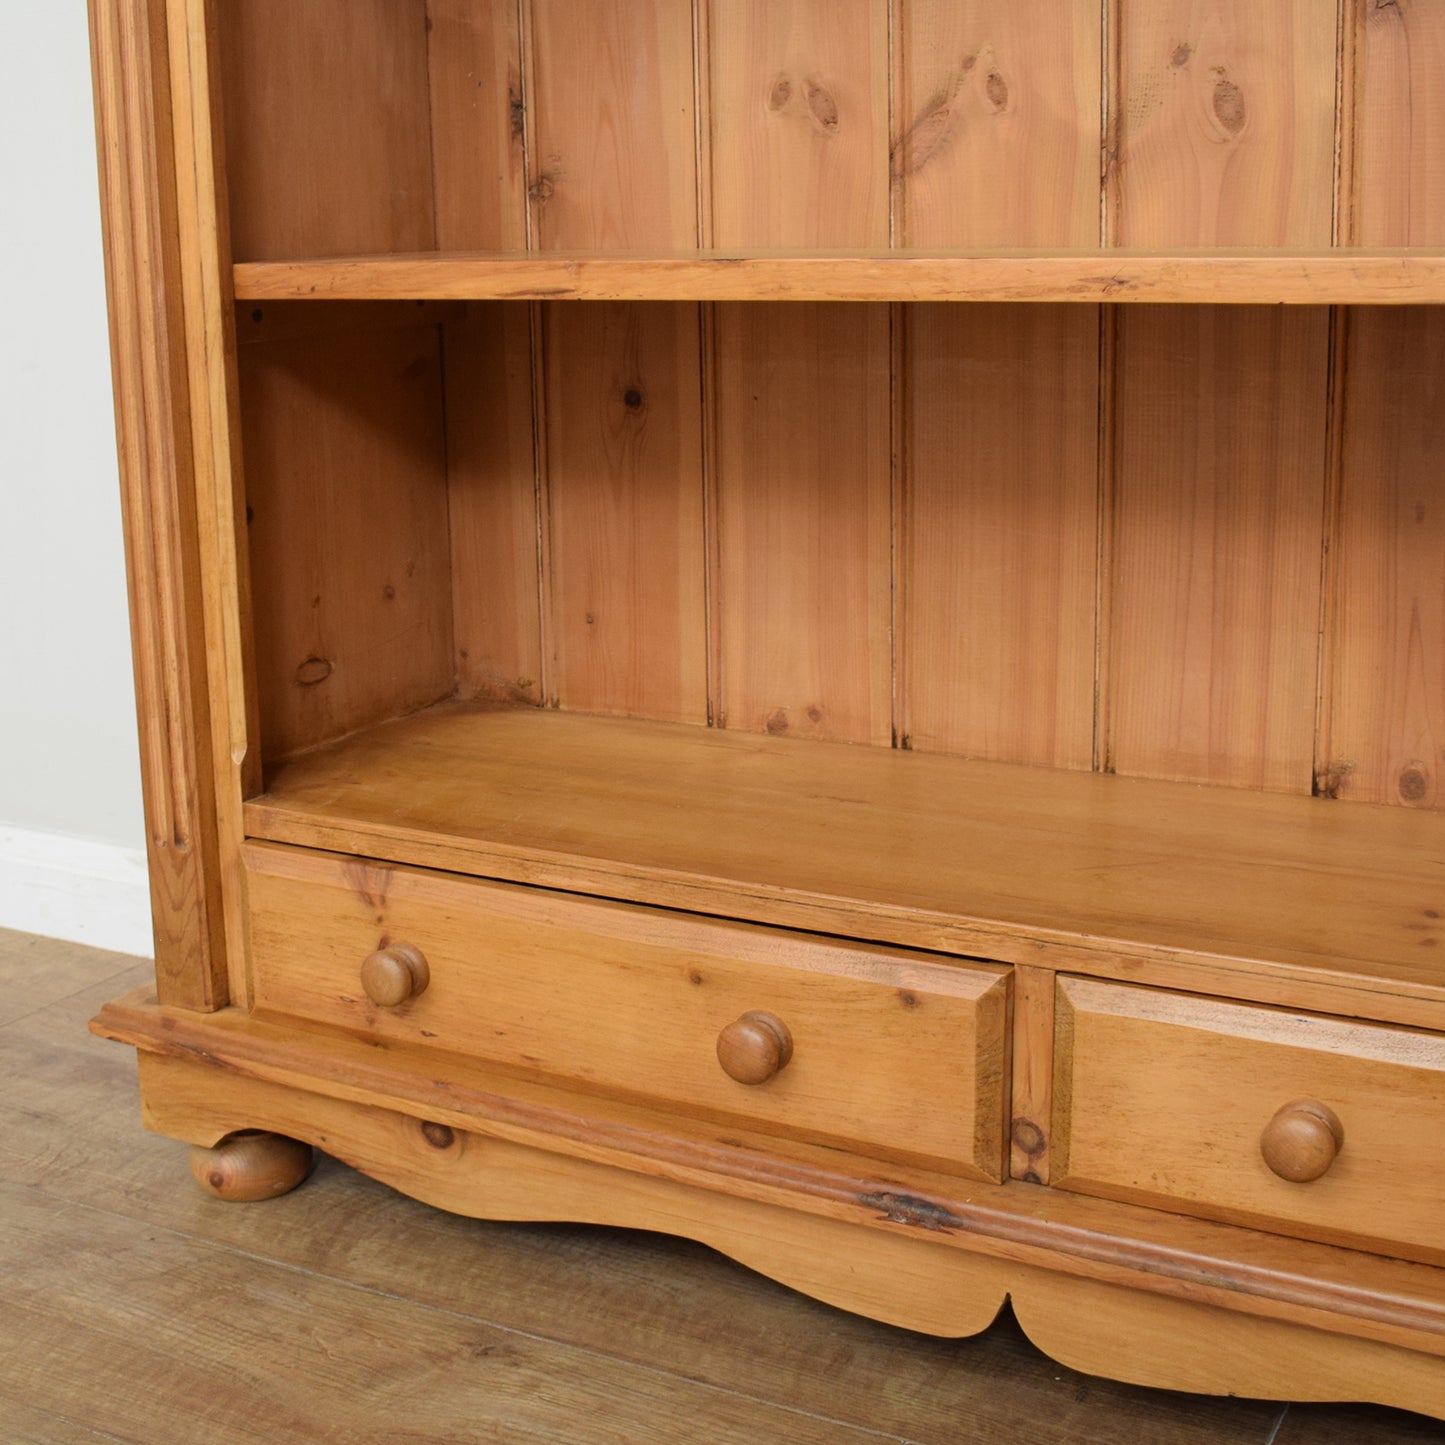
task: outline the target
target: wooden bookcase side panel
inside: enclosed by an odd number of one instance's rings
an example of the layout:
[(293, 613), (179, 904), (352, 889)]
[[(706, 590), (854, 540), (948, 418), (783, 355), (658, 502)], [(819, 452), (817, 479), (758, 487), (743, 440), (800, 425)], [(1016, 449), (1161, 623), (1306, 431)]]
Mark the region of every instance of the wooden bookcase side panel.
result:
[(413, 325), (256, 341), (239, 348), (253, 594), (252, 612), (263, 747), (268, 758), (277, 758), (450, 696), (455, 686), (439, 328)]
[(185, 284), (165, 7), (157, 0), (92, 0), (90, 18), (100, 186), (123, 518), (128, 579), (158, 997), (166, 1003), (197, 1010), (214, 1010), (228, 1003), (226, 930), (217, 818), (211, 687), (220, 687), (207, 646), (206, 609), (215, 603), (200, 524), (184, 307)]
[(255, 669), (237, 372), (235, 323), (223, 109), (215, 65), (217, 25), (214, 9), (204, 0), (166, 0), (177, 216), (182, 267), (196, 501), (208, 670), (215, 824), (228, 1002), (243, 1007), (249, 1002), (247, 945), (243, 913), (244, 881), (240, 853), (244, 838), (243, 801), (261, 787), (263, 775)]

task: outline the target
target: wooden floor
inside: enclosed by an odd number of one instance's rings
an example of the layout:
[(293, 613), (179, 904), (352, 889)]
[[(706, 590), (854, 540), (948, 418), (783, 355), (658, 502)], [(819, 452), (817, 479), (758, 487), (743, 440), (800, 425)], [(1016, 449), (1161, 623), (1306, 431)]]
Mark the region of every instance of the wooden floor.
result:
[(1445, 1440), (1445, 1426), (1396, 1411), (1200, 1398), (1135, 1389), (1077, 1375), (1039, 1356), (1007, 1317), (978, 1339), (939, 1342), (815, 1305), (692, 1243), (604, 1228), (481, 1224), (435, 1212), (324, 1158), (310, 1183), (286, 1198), (253, 1206), (220, 1205), (190, 1183), (184, 1146), (142, 1132), (135, 1095), (133, 1055), (87, 1035), (86, 1022), (103, 1000), (147, 981), (148, 966), (125, 957), (0, 931), (0, 1441), (66, 1442), (111, 1439), (164, 1442), (309, 1441), (814, 1442), (1272, 1442), (1276, 1445)]

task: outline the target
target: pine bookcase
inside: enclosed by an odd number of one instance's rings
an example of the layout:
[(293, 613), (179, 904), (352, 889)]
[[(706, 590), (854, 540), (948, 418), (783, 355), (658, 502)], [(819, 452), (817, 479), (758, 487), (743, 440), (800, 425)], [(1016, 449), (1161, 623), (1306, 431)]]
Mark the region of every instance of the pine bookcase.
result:
[(91, 0), (105, 232), (155, 924), (156, 987), (107, 1005), (92, 1027), (138, 1049), (145, 1124), (191, 1144), (196, 1178), (223, 1198), (262, 1199), (302, 1180), (315, 1147), (438, 1207), (485, 1218), (606, 1222), (689, 1235), (835, 1305), (944, 1336), (983, 1330), (1007, 1299), (1038, 1346), (1075, 1369), (1182, 1390), (1389, 1403), (1445, 1419), (1445, 11), (1417, 0), (1036, 0)]

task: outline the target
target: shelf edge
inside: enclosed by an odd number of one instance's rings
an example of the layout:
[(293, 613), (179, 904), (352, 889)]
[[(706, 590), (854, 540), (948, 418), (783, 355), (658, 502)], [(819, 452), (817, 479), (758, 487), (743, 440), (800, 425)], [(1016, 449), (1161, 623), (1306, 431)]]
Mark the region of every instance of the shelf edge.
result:
[(447, 253), (240, 263), (233, 270), (238, 301), (322, 300), (645, 300), (944, 301), (1244, 304), (1445, 304), (1445, 252), (1332, 251), (1289, 253), (1098, 253), (1074, 254), (986, 253), (965, 256), (929, 253), (604, 255)]

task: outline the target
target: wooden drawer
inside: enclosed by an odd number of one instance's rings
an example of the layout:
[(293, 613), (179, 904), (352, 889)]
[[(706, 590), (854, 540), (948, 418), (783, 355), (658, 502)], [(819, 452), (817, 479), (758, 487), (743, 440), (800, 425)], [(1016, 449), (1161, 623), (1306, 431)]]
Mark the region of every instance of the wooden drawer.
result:
[[(1008, 972), (1002, 968), (952, 962), (662, 911), (263, 844), (246, 846), (255, 1010), (318, 1021), (385, 1039), (428, 1045), (619, 1094), (653, 1097), (701, 1116), (733, 1116), (799, 1138), (857, 1146), (878, 1157), (917, 1160), (990, 1180), (1002, 1176)], [(792, 1037), (791, 1059), (761, 1084), (740, 1083), (723, 1070), (718, 1036), (743, 1015), (761, 1011), (781, 1021)], [(422, 950), (430, 975), (424, 991), (395, 1007), (377, 1006), (362, 989), (360, 965), (376, 949), (403, 944)], [(754, 1057), (734, 1031), (744, 1063)]]
[(1053, 1183), (1070, 1189), (1433, 1262), (1445, 1262), (1445, 1039), (1420, 1032), (1080, 979), (1064, 979), (1057, 986)]

